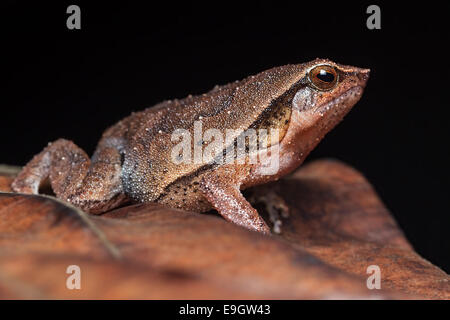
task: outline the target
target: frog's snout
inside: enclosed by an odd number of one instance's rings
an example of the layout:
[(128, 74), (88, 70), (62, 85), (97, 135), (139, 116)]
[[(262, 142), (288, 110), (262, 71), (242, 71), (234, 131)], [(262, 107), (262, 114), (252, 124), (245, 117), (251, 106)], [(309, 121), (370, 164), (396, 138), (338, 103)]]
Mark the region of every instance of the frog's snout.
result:
[(370, 76), (370, 69), (359, 69), (357, 73), (358, 81), (359, 79), (359, 84), (363, 87), (365, 87)]

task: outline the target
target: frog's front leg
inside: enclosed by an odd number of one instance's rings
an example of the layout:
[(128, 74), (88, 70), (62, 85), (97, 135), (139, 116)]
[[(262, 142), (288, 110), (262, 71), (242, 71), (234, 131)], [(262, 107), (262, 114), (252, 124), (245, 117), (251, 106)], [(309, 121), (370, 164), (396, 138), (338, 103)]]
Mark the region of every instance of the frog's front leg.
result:
[(268, 234), (270, 233), (270, 229), (258, 213), (245, 198), (240, 191), (238, 186), (226, 181), (223, 181), (213, 174), (203, 176), (200, 185), (200, 189), (205, 197), (219, 213), (221, 215), (227, 220), (248, 229)]
[(115, 148), (109, 147), (100, 148), (94, 155), (91, 161), (85, 152), (69, 140), (60, 139), (48, 145), (41, 153), (35, 156), (23, 169), (12, 183), (12, 187), (15, 192), (34, 194), (38, 194), (40, 184), (48, 178), (57, 197), (67, 201), (87, 212), (94, 213), (101, 213), (117, 206), (127, 200), (123, 192), (121, 180), (121, 159), (119, 151)]

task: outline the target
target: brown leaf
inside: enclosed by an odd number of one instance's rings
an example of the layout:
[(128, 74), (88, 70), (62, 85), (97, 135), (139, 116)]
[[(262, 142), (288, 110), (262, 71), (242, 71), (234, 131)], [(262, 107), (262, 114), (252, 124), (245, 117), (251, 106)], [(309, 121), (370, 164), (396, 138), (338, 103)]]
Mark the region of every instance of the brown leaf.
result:
[(0, 192), (12, 192), (11, 185), (12, 182), (15, 175), (19, 172), (21, 168), (13, 166), (3, 165), (0, 164)]
[[(25, 255), (19, 254), (0, 254), (0, 298), (5, 299), (126, 299), (206, 299), (244, 299), (255, 298), (259, 299), (268, 298), (264, 293), (253, 295), (222, 286), (192, 274), (175, 270), (158, 270), (148, 266), (136, 264), (128, 261), (113, 261), (109, 259), (101, 259), (84, 255), (70, 254), (29, 253)], [(81, 270), (81, 290), (67, 290), (66, 281), (69, 275), (65, 272), (67, 267), (74, 264), (79, 266)]]
[[(48, 267), (53, 270), (64, 257), (80, 254), (94, 265), (87, 272), (98, 272), (99, 279), (106, 270), (97, 265), (106, 259), (112, 265), (118, 265), (124, 279), (130, 276), (126, 267), (120, 268), (123, 263), (162, 271), (170, 270), (189, 274), (196, 278), (208, 279), (213, 287), (224, 288), (224, 298), (227, 291), (236, 293), (230, 297), (301, 298), (353, 298), (379, 296), (367, 291), (361, 281), (329, 267), (301, 250), (295, 250), (281, 241), (252, 232), (230, 224), (217, 217), (172, 210), (155, 205), (140, 205), (124, 208), (101, 217), (91, 216), (88, 223), (78, 211), (48, 198), (36, 196), (3, 194), (0, 198), (0, 246), (3, 257), (0, 263), (0, 270), (4, 277), (27, 283), (22, 277), (30, 277), (29, 254), (35, 257), (33, 261), (49, 261)], [(52, 277), (56, 272), (47, 271), (51, 290), (62, 285), (60, 277)], [(205, 290), (202, 296), (200, 291), (191, 292), (197, 297), (210, 298), (209, 290)], [(76, 264), (79, 259), (73, 258), (58, 272), (63, 274), (67, 265)], [(116, 289), (124, 295), (114, 298), (126, 298), (132, 293)], [(99, 284), (98, 298), (107, 297)], [(98, 282), (85, 281), (88, 288)], [(42, 270), (46, 265), (36, 264), (37, 269)], [(16, 262), (11, 265), (10, 254)], [(174, 291), (174, 297), (179, 295)]]
[(305, 166), (288, 179), (279, 182), (285, 199), (289, 203), (292, 213), (282, 236), (296, 247), (300, 247), (325, 262), (342, 270), (356, 275), (367, 276), (366, 269), (369, 265), (378, 265), (381, 270), (383, 287), (432, 299), (450, 299), (450, 277), (443, 271), (415, 253), (394, 220), (369, 183), (359, 172), (340, 162), (329, 160), (320, 160)]
[[(289, 178), (276, 183), (291, 208), (291, 217), (284, 223), (282, 236), (266, 236), (235, 226), (214, 215), (192, 213), (151, 204), (129, 206), (98, 216), (88, 216), (79, 210), (48, 197), (6, 194), (0, 194), (0, 297), (13, 298), (179, 298), (265, 298), (309, 299), (344, 298), (449, 298), (449, 276), (419, 257), (411, 248), (370, 186), (361, 175), (345, 165), (330, 161), (320, 161), (306, 166)], [(82, 272), (82, 290), (68, 290), (65, 286), (67, 265), (80, 265)], [(378, 264), (382, 271), (382, 290), (368, 290), (366, 286), (366, 267), (371, 264)]]

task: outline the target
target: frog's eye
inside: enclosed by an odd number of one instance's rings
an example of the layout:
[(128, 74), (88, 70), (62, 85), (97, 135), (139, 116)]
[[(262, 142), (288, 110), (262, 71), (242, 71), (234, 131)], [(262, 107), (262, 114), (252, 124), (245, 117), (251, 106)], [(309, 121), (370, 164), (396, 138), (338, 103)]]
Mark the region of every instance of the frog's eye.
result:
[(338, 75), (334, 67), (327, 65), (320, 65), (315, 67), (310, 70), (308, 76), (311, 83), (314, 87), (322, 91), (330, 90), (335, 87), (338, 80)]

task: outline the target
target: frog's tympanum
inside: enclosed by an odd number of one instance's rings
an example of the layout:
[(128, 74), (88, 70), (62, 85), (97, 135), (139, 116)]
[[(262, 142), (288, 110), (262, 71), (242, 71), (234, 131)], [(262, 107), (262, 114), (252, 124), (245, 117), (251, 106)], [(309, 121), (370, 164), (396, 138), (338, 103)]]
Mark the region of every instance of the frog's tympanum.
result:
[[(242, 189), (276, 180), (292, 171), (301, 164), (309, 153), (330, 130), (344, 117), (360, 98), (369, 76), (369, 70), (338, 64), (322, 58), (307, 63), (277, 67), (233, 83), (217, 87), (205, 94), (177, 100), (165, 101), (145, 110), (130, 115), (105, 131), (92, 158), (71, 141), (60, 139), (50, 144), (26, 165), (12, 184), (13, 191), (24, 193), (37, 194), (43, 181), (48, 179), (56, 196), (90, 213), (101, 213), (130, 201), (139, 202), (157, 202), (171, 207), (200, 212), (204, 212), (214, 208), (227, 220), (252, 230), (269, 233), (268, 226), (242, 194)], [(250, 153), (244, 153), (245, 161), (219, 161), (213, 156), (207, 161), (174, 161), (173, 150), (179, 141), (172, 135), (181, 129), (192, 134), (200, 122), (203, 133), (212, 128), (224, 134), (223, 154), (237, 143), (240, 132), (264, 130), (278, 132), (276, 141), (270, 140), (259, 144), (256, 153), (265, 152), (266, 156), (278, 152), (277, 170), (269, 174), (264, 169), (267, 165), (263, 160), (249, 161)], [(212, 142), (207, 139), (196, 141), (194, 136), (189, 146), (205, 148)], [(238, 152), (232, 152), (231, 157), (238, 157)], [(247, 152), (249, 140), (245, 140)]]

